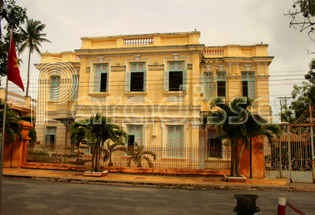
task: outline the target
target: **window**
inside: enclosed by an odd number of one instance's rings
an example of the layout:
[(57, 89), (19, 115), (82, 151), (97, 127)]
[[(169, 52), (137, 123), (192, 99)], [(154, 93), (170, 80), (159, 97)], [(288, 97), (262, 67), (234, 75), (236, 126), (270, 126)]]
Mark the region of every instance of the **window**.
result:
[(217, 137), (217, 130), (215, 129), (208, 129), (207, 149), (207, 157), (222, 158), (222, 146), (221, 139), (220, 141)]
[(203, 97), (205, 100), (209, 100), (210, 98), (214, 96), (213, 93), (213, 73), (211, 72), (204, 72), (203, 77)]
[(143, 130), (142, 125), (128, 125), (128, 147), (129, 149), (135, 146), (135, 144), (142, 145), (142, 132)]
[(164, 90), (167, 91), (186, 91), (187, 87), (187, 72), (188, 71), (184, 70), (184, 62), (182, 61), (176, 61), (174, 62), (169, 62), (168, 64), (168, 68), (169, 70), (164, 72)]
[(51, 76), (50, 79), (50, 100), (54, 100), (55, 101), (59, 99), (59, 92), (60, 80), (60, 76)]
[(72, 78), (72, 93), (71, 91), (72, 95), (71, 96), (72, 100), (76, 100), (78, 97), (78, 89), (79, 85), (78, 87), (79, 80), (79, 76), (77, 75), (73, 75)]
[(46, 128), (45, 143), (45, 144), (49, 145), (51, 149), (54, 148), (54, 147), (56, 143), (56, 127), (54, 126), (47, 126)]
[(167, 157), (176, 158), (182, 158), (184, 153), (183, 152), (183, 126), (179, 125), (170, 125), (168, 126), (167, 127)]
[(107, 92), (108, 90), (108, 64), (94, 64), (94, 84), (93, 91), (96, 92)]
[(217, 88), (217, 97), (226, 97), (226, 73), (224, 72), (217, 72), (216, 76)]
[(130, 71), (126, 71), (126, 77), (125, 82), (126, 80), (125, 87), (127, 92), (142, 92), (146, 90), (146, 78), (145, 63), (143, 62), (139, 62), (135, 63), (130, 63)]
[(254, 72), (242, 72), (242, 94), (243, 96), (251, 99), (255, 99), (255, 76)]

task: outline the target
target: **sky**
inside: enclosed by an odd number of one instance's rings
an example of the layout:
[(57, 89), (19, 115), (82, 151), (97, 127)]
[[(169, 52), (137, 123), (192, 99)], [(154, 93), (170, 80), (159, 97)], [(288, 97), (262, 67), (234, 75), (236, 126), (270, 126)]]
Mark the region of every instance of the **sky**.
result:
[[(45, 31), (51, 43), (42, 43), (41, 52), (53, 52), (72, 51), (81, 47), (81, 37), (92, 36), (103, 36), (129, 34), (176, 32), (184, 32), (197, 30), (201, 32), (200, 43), (209, 46), (216, 46), (232, 44), (250, 45), (264, 43), (269, 44), (268, 54), (275, 57), (270, 67), (270, 87), (271, 105), (273, 109), (273, 117), (277, 119), (279, 110), (279, 96), (290, 96), (294, 84), (301, 84), (308, 69), (308, 65), (314, 56), (307, 53), (307, 50), (315, 51), (315, 43), (310, 40), (307, 34), (289, 26), (290, 19), (283, 15), (292, 7), (292, 0), (266, 0), (262, 1), (256, 0), (160, 0), (156, 1), (148, 0), (56, 0), (17, 0), (17, 4), (27, 9), (28, 18), (39, 20), (46, 25)], [(33, 53), (31, 60), (31, 87), (30, 92), (32, 96), (36, 96), (37, 89), (35, 84), (38, 78), (38, 72), (33, 65), (40, 62), (40, 54)], [(27, 50), (19, 56), (24, 61), (20, 67), (22, 78), (26, 84), (28, 54)], [(19, 89), (12, 87), (14, 92), (23, 93)]]

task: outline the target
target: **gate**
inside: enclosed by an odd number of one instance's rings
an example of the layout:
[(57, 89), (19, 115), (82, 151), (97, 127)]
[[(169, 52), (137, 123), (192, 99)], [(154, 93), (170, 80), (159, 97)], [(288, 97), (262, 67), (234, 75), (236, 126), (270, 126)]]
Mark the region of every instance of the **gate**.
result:
[(281, 134), (277, 141), (270, 143), (265, 144), (264, 152), (265, 154), (265, 171), (266, 177), (273, 178), (286, 178), (291, 179), (292, 182), (315, 182), (315, 175), (314, 160), (315, 156), (314, 151), (314, 129), (313, 124), (280, 124)]

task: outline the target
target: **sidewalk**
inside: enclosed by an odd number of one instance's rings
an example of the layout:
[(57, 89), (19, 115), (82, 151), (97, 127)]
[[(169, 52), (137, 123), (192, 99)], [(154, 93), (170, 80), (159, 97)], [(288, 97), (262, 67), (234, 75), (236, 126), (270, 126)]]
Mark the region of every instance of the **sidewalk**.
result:
[(287, 179), (248, 179), (246, 183), (241, 183), (223, 182), (220, 177), (190, 177), (168, 176), (137, 175), (127, 174), (118, 174), (110, 173), (102, 177), (89, 177), (83, 176), (83, 172), (52, 170), (25, 169), (21, 168), (4, 168), (3, 173), (4, 177), (32, 178), (33, 179), (80, 183), (94, 183), (105, 184), (122, 185), (145, 186), (162, 187), (175, 188), (198, 189), (217, 189), (250, 190), (268, 190), (287, 191), (290, 189), (294, 191), (315, 191), (315, 184), (295, 184), (291, 185)]

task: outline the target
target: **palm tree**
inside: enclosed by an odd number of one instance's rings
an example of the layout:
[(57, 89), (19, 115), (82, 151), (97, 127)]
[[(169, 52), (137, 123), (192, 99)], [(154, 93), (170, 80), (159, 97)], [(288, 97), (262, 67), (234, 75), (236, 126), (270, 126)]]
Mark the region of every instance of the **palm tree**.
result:
[(26, 47), (29, 47), (28, 68), (27, 79), (26, 96), (28, 96), (29, 92), (30, 71), (30, 67), (31, 55), (32, 54), (34, 50), (38, 53), (40, 54), (39, 45), (40, 47), (42, 42), (50, 42), (48, 39), (44, 38), (46, 35), (46, 33), (42, 33), (42, 32), (46, 26), (46, 25), (37, 20), (29, 19), (28, 18), (26, 26), (26, 29), (20, 28), (21, 33), (20, 34), (21, 41), (23, 41), (19, 49), (19, 53), (24, 51)]
[(155, 161), (157, 156), (156, 155), (155, 153), (150, 151), (146, 151), (144, 150), (144, 146), (140, 145), (139, 146), (136, 142), (135, 145), (131, 151), (131, 157), (129, 159), (128, 163), (128, 167), (132, 166), (131, 165), (131, 161), (133, 161), (137, 166), (138, 167), (142, 167), (141, 161), (143, 157), (148, 163), (150, 168), (154, 167), (153, 166), (153, 163), (149, 157), (145, 156), (146, 155), (151, 155)]
[[(209, 115), (213, 118), (209, 118), (208, 123), (214, 124), (218, 127), (219, 133), (219, 137), (221, 140), (228, 139), (231, 145), (231, 176), (240, 176), (240, 163), (242, 155), (244, 148), (248, 148), (251, 144), (252, 137), (262, 136), (266, 136), (270, 142), (272, 138), (277, 134), (279, 130), (278, 126), (274, 125), (264, 125), (268, 122), (259, 115), (251, 111), (251, 100), (245, 100), (241, 96), (233, 99), (229, 105), (222, 102), (221, 98), (217, 98), (213, 100), (210, 104), (210, 110), (212, 110)], [(216, 123), (216, 119), (221, 118), (225, 115), (226, 119), (220, 123)], [(232, 107), (241, 107), (237, 113), (230, 108)], [(231, 117), (234, 118), (234, 123), (230, 122)], [(240, 144), (241, 147), (240, 152), (238, 149)], [(206, 122), (204, 119), (204, 123)]]
[(112, 144), (110, 144), (110, 141), (107, 141), (107, 145), (106, 149), (103, 150), (104, 156), (103, 161), (106, 162), (107, 160), (109, 161), (108, 166), (113, 166), (112, 158), (112, 154), (117, 151), (121, 151), (126, 152), (127, 150), (127, 149), (124, 145), (124, 143), (120, 142)]
[[(95, 171), (100, 171), (100, 158), (104, 148), (104, 144), (108, 141), (112, 141), (115, 143), (122, 142), (122, 139), (126, 137), (126, 133), (122, 129), (120, 126), (111, 123), (110, 118), (103, 117), (99, 114), (96, 114), (87, 119), (83, 121), (74, 123), (71, 129), (71, 135), (75, 141), (79, 142), (80, 138), (82, 141), (86, 140), (88, 144), (89, 144), (91, 148), (92, 158), (92, 169)], [(73, 137), (77, 135), (76, 139)]]
[(85, 142), (85, 130), (81, 123), (74, 122), (71, 127), (70, 134), (71, 144), (73, 144), (77, 149), (77, 157), (76, 161), (79, 162), (80, 160), (80, 144), (84, 142)]

